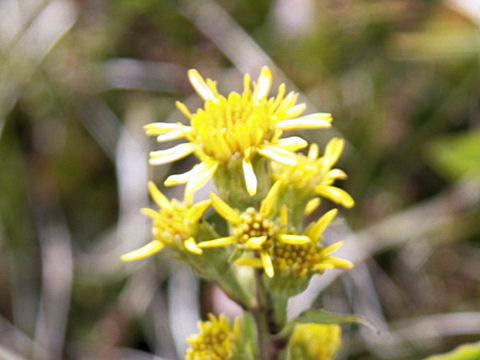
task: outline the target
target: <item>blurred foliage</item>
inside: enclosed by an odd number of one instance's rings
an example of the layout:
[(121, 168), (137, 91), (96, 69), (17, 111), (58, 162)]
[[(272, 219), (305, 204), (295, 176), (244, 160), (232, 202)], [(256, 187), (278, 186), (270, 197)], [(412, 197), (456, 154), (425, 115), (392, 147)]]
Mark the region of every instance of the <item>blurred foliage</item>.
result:
[(474, 360), (480, 358), (480, 344), (476, 343), (477, 344), (471, 344), (463, 345), (451, 352), (447, 354), (434, 356), (428, 358), (427, 360)]
[[(187, 99), (194, 92), (187, 83), (186, 70), (194, 66), (206, 75), (221, 79), (219, 88), (240, 87), (240, 75), (224, 52), (197, 24), (188, 0), (113, 0), (2, 0), (0, 6), (0, 348), (16, 353), (22, 358), (49, 359), (102, 358), (143, 359), (146, 351), (168, 359), (176, 359), (183, 345), (182, 331), (195, 330), (195, 315), (187, 325), (185, 317), (171, 311), (175, 299), (197, 301), (182, 287), (197, 286), (180, 277), (184, 271), (165, 257), (129, 267), (119, 264), (118, 255), (148, 240), (148, 221), (137, 214), (139, 208), (146, 205), (146, 177), (162, 182), (167, 170), (146, 169), (148, 143), (141, 126), (156, 119), (184, 121), (174, 109), (174, 99)], [(220, 6), (228, 17), (245, 31), (245, 37), (234, 41), (254, 41), (317, 108), (334, 114), (334, 125), (350, 145), (340, 165), (351, 177), (342, 184), (356, 199), (357, 207), (345, 214), (347, 223), (356, 231), (367, 231), (390, 216), (400, 217), (411, 209), (428, 205), (461, 184), (464, 174), (478, 179), (480, 107), (479, 32), (478, 14), (468, 11), (468, 1), (351, 0), (255, 0), (219, 1), (205, 0), (194, 4)], [(431, 229), (387, 251), (381, 248), (367, 260), (371, 284), (367, 286), (356, 278), (333, 283), (316, 302), (326, 308), (332, 304), (347, 312), (369, 298), (361, 315), (370, 318), (368, 311), (377, 315), (391, 331), (395, 343), (375, 342), (375, 335), (344, 328), (345, 347), (339, 359), (416, 359), (455, 348), (459, 343), (478, 340), (479, 326), (467, 329), (462, 321), (453, 319), (450, 332), (437, 329), (411, 340), (408, 329), (395, 332), (405, 319), (413, 330), (423, 316), (467, 311), (477, 315), (480, 298), (478, 204), (464, 206), (461, 197), (442, 203), (441, 210), (451, 215), (448, 222), (436, 226), (439, 214), (426, 211), (420, 217)], [(216, 310), (216, 292), (200, 286), (201, 313)], [(323, 142), (320, 134), (302, 133), (310, 141)], [(175, 197), (182, 197), (177, 188), (164, 190)], [(246, 61), (257, 54), (245, 53), (241, 57)], [(350, 302), (341, 300), (347, 292)]]
[(470, 176), (478, 176), (480, 169), (480, 132), (477, 130), (461, 134), (455, 134), (443, 139), (439, 139), (431, 143), (429, 148), (427, 148), (427, 153), (433, 164), (438, 170), (442, 174), (448, 179), (457, 180), (461, 177), (467, 174)]

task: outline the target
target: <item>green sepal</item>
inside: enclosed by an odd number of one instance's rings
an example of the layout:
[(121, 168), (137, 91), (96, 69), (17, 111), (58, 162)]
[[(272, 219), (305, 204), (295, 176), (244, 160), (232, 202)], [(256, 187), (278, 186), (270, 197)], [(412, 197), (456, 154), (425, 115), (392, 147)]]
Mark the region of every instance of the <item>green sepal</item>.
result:
[(296, 318), (288, 322), (278, 335), (280, 337), (289, 338), (294, 329), (296, 323), (302, 323), (332, 324), (338, 324), (353, 323), (365, 326), (373, 331), (378, 332), (378, 330), (372, 323), (360, 316), (351, 314), (342, 314), (330, 312), (323, 310), (316, 310), (310, 309), (303, 312)]
[(277, 202), (279, 204), (286, 205), (288, 213), (289, 227), (293, 227), (298, 233), (302, 233), (303, 226), (303, 222), (305, 218), (305, 209), (308, 202), (316, 196), (313, 191), (308, 191), (298, 189), (293, 185), (283, 185), (279, 192)]
[(251, 206), (255, 206), (261, 202), (270, 188), (271, 184), (271, 178), (269, 174), (269, 168), (266, 159), (258, 155), (254, 155), (251, 159), (252, 165), (257, 178), (257, 192), (254, 196), (250, 196), (246, 189), (241, 159), (232, 159), (225, 164), (221, 164), (218, 168), (214, 177), (214, 181), (221, 198), (230, 205), (234, 205), (236, 209), (243, 211)]
[(476, 360), (480, 359), (480, 342), (475, 343), (462, 345), (458, 347), (454, 350), (445, 354), (439, 355), (435, 355), (427, 358), (424, 360)]
[(282, 271), (277, 271), (273, 278), (264, 277), (265, 285), (269, 291), (276, 295), (280, 296), (289, 297), (293, 296), (302, 292), (307, 288), (312, 275), (308, 275), (301, 277), (294, 273)]
[(255, 325), (253, 318), (250, 313), (244, 313), (240, 320), (241, 338), (237, 339), (236, 344), (236, 351), (233, 357), (228, 360), (255, 360), (258, 349), (256, 338), (256, 334)]
[[(255, 301), (253, 295), (253, 291), (248, 291), (235, 270), (233, 263), (230, 261), (231, 253), (231, 247), (223, 247), (204, 249), (202, 254), (194, 254), (187, 251), (176, 251), (177, 258), (190, 264), (199, 277), (211, 281), (215, 281), (230, 298), (244, 307), (250, 307), (254, 305)], [(202, 240), (210, 239), (218, 237), (214, 230), (208, 224), (203, 223), (196, 234), (196, 238)]]
[(255, 301), (251, 291), (249, 292), (242, 283), (239, 278), (232, 263), (228, 262), (229, 254), (227, 248), (215, 248), (213, 249), (204, 249), (203, 254), (199, 255), (187, 253), (178, 253), (178, 258), (190, 264), (199, 277), (211, 281), (215, 281), (230, 298), (238, 303), (243, 307), (250, 307), (254, 305)]

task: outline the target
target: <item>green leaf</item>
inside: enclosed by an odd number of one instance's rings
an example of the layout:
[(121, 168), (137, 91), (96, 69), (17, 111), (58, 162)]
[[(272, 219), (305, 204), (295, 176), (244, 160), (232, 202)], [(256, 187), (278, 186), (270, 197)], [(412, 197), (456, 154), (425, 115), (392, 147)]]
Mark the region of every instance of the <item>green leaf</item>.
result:
[(435, 140), (428, 145), (426, 150), (426, 155), (432, 166), (438, 172), (445, 177), (451, 180), (456, 180), (468, 173), (476, 175), (480, 175), (480, 130), (466, 133), (459, 134)]
[(362, 325), (367, 327), (372, 330), (377, 331), (376, 327), (371, 323), (367, 320), (359, 316), (351, 314), (342, 314), (324, 311), (325, 310), (306, 310), (297, 317), (294, 321), (298, 323), (307, 323), (330, 324), (335, 324), (354, 323)]
[(289, 337), (296, 323), (306, 323), (329, 324), (338, 324), (353, 323), (361, 325), (367, 327), (373, 331), (378, 332), (378, 330), (372, 323), (365, 319), (359, 316), (351, 314), (342, 314), (330, 312), (323, 310), (307, 310), (302, 312), (298, 317), (288, 322), (286, 326), (282, 330), (279, 335), (281, 337)]
[(475, 343), (463, 345), (448, 353), (441, 355), (437, 355), (429, 357), (424, 360), (476, 360), (480, 359), (480, 342)]

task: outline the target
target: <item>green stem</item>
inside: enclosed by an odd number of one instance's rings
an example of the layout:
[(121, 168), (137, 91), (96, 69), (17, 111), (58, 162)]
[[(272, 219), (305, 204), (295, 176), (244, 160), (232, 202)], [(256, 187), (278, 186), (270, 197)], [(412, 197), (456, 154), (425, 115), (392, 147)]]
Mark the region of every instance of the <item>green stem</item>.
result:
[(254, 273), (255, 281), (255, 295), (257, 302), (256, 307), (251, 310), (256, 325), (258, 345), (258, 360), (270, 360), (270, 333), (268, 321), (269, 306), (268, 296), (262, 280), (262, 269), (255, 269)]

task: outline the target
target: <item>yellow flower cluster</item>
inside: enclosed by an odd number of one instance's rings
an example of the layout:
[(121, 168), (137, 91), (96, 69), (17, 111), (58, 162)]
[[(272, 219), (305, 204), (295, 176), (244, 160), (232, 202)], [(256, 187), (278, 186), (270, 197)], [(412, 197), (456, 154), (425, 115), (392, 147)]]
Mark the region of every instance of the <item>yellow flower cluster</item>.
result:
[[(185, 360), (203, 360), (254, 359), (256, 352), (270, 353), (269, 332), (276, 333), (286, 320), (286, 298), (303, 291), (314, 274), (321, 274), (328, 269), (353, 267), (350, 261), (331, 255), (343, 245), (341, 241), (325, 246), (322, 235), (338, 213), (336, 208), (326, 212), (317, 220), (305, 226), (304, 217), (318, 208), (322, 197), (348, 208), (354, 206), (354, 200), (347, 192), (334, 185), (335, 181), (347, 178), (343, 171), (334, 167), (343, 150), (344, 141), (337, 138), (330, 140), (321, 156), (317, 145), (311, 144), (306, 154), (296, 152), (309, 147), (308, 142), (297, 136), (284, 137), (284, 132), (289, 130), (329, 128), (333, 117), (328, 112), (303, 115), (306, 105), (297, 103), (298, 94), (286, 91), (286, 86), (281, 83), (275, 96), (269, 97), (272, 81), (272, 72), (265, 66), (254, 83), (248, 74), (244, 76), (243, 93), (232, 92), (225, 96), (219, 93), (215, 81), (203, 78), (196, 70), (190, 70), (187, 75), (193, 87), (204, 101), (204, 106), (192, 113), (184, 103), (177, 102), (177, 108), (189, 119), (189, 124), (158, 122), (145, 125), (146, 134), (155, 136), (159, 142), (183, 139), (187, 140), (173, 147), (150, 152), (150, 165), (160, 165), (179, 160), (192, 154), (200, 161), (184, 174), (170, 175), (163, 184), (167, 186), (185, 184), (184, 200), (168, 199), (151, 181), (147, 187), (159, 210), (148, 208), (141, 210), (153, 220), (152, 232), (153, 241), (122, 256), (123, 261), (137, 260), (154, 254), (165, 248), (174, 249), (178, 258), (189, 263), (202, 278), (217, 282), (228, 295), (247, 310), (256, 312), (255, 321), (258, 338), (258, 344), (249, 343), (250, 336), (241, 337), (239, 320), (232, 325), (226, 317), (209, 315), (209, 320), (199, 323), (200, 333), (187, 339), (190, 346), (185, 355)], [(340, 327), (298, 323), (290, 340), (291, 358), (331, 360), (340, 345)], [(212, 178), (219, 193), (210, 193), (210, 200), (194, 202), (194, 194)], [(212, 226), (204, 215), (210, 207), (225, 220), (225, 226)], [(256, 271), (244, 272), (231, 264), (254, 267)], [(276, 297), (276, 305), (269, 302)]]
[(309, 229), (305, 235), (300, 235), (288, 230), (288, 215), (285, 206), (281, 209), (280, 224), (276, 224), (271, 218), (282, 182), (277, 181), (272, 187), (263, 201), (258, 211), (252, 207), (248, 208), (242, 213), (231, 207), (216, 195), (211, 193), (212, 204), (218, 213), (234, 226), (233, 235), (199, 243), (199, 248), (208, 248), (235, 244), (241, 249), (255, 251), (259, 256), (249, 257), (243, 257), (236, 260), (235, 264), (263, 268), (268, 277), (274, 277), (276, 267), (282, 271), (296, 272), (299, 276), (304, 276), (310, 273), (320, 273), (327, 269), (337, 267), (348, 268), (353, 265), (348, 261), (327, 255), (339, 248), (342, 243), (337, 243), (324, 249), (319, 242), (322, 233), (335, 216), (337, 211), (333, 210), (324, 215)]
[[(354, 200), (347, 192), (337, 187), (332, 186), (335, 180), (340, 179), (344, 179), (348, 176), (340, 169), (332, 168), (338, 160), (344, 148), (344, 141), (338, 138), (334, 138), (329, 141), (326, 147), (324, 155), (319, 158), (319, 150), (317, 144), (311, 144), (307, 156), (300, 154), (296, 154), (297, 166), (279, 166), (279, 164), (273, 164), (274, 174), (274, 178), (281, 181), (286, 185), (293, 185), (297, 191), (301, 193), (309, 192), (323, 197), (340, 204), (345, 207), (350, 208), (354, 206)], [(319, 204), (317, 198), (309, 204)], [(314, 205), (310, 205), (308, 211), (311, 212)]]
[[(303, 276), (338, 267), (347, 268), (353, 266), (350, 262), (329, 255), (341, 246), (340, 242), (325, 248), (321, 240), (322, 233), (335, 216), (336, 210), (327, 213), (305, 230), (289, 224), (288, 214), (311, 212), (317, 207), (321, 196), (347, 207), (353, 206), (354, 202), (348, 193), (332, 184), (335, 180), (345, 178), (346, 174), (341, 170), (332, 168), (343, 150), (344, 142), (336, 138), (332, 139), (327, 146), (324, 155), (319, 157), (318, 145), (311, 145), (306, 156), (295, 152), (308, 146), (305, 140), (297, 136), (282, 137), (284, 131), (295, 129), (314, 129), (331, 127), (332, 116), (326, 112), (303, 115), (305, 104), (297, 104), (298, 94), (291, 92), (287, 94), (285, 84), (279, 85), (277, 96), (269, 97), (272, 80), (271, 70), (264, 66), (256, 82), (252, 82), (248, 74), (244, 76), (244, 88), (242, 93), (232, 92), (227, 96), (219, 94), (215, 81), (203, 78), (196, 70), (190, 70), (187, 75), (193, 87), (204, 100), (204, 106), (192, 114), (183, 103), (177, 102), (177, 107), (189, 120), (191, 124), (157, 122), (145, 125), (146, 133), (157, 137), (159, 142), (186, 138), (186, 142), (165, 150), (152, 151), (150, 155), (150, 163), (156, 165), (168, 163), (193, 154), (201, 161), (185, 174), (170, 175), (164, 185), (186, 184), (183, 202), (175, 200), (169, 201), (151, 182), (148, 189), (161, 210), (143, 209), (144, 213), (153, 219), (153, 241), (141, 248), (124, 255), (122, 259), (127, 261), (139, 259), (156, 253), (166, 246), (199, 255), (206, 249), (231, 245), (242, 254), (235, 259), (236, 264), (263, 268), (266, 275), (272, 279), (277, 271)], [(231, 162), (240, 163), (247, 197), (257, 194), (258, 181), (254, 165), (262, 158), (270, 159), (266, 172), (266, 183), (274, 182), (260, 204), (243, 208), (238, 204), (244, 199), (236, 199), (239, 203), (228, 203), (213, 192), (210, 200), (194, 204), (194, 193), (211, 178), (230, 177), (237, 175), (229, 173)], [(231, 231), (224, 236), (197, 239), (196, 235), (204, 213), (210, 204), (229, 223)], [(299, 194), (296, 202), (289, 202), (285, 194), (292, 189), (294, 197)], [(236, 191), (234, 189), (220, 189), (223, 194)]]
[(264, 67), (253, 86), (249, 75), (244, 75), (244, 89), (242, 94), (233, 91), (226, 97), (218, 93), (216, 83), (210, 79), (204, 80), (196, 70), (190, 70), (188, 74), (191, 84), (205, 102), (204, 108), (192, 114), (183, 103), (177, 102), (177, 107), (190, 121), (190, 125), (177, 124), (158, 122), (149, 124), (145, 127), (147, 134), (156, 136), (159, 142), (185, 138), (189, 141), (166, 150), (153, 151), (150, 155), (150, 164), (155, 165), (168, 163), (185, 157), (193, 153), (202, 161), (186, 173), (171, 176), (165, 181), (166, 186), (187, 183), (185, 196), (189, 200), (193, 199), (193, 193), (201, 187), (214, 175), (218, 168), (227, 164), (232, 159), (241, 160), (246, 188), (250, 196), (257, 192), (257, 179), (252, 164), (253, 156), (259, 155), (286, 165), (295, 165), (297, 161), (294, 152), (307, 146), (307, 141), (298, 137), (281, 138), (284, 130), (331, 127), (332, 116), (327, 113), (318, 113), (301, 116), (305, 109), (305, 104), (297, 104), (298, 94), (291, 92), (287, 94), (285, 84), (280, 85), (276, 97), (268, 97), (272, 83), (272, 75), (269, 68)]
[(160, 251), (166, 246), (174, 248), (181, 251), (184, 249), (195, 254), (202, 254), (202, 250), (197, 245), (195, 239), (196, 226), (206, 210), (210, 205), (210, 200), (203, 201), (193, 205), (187, 205), (175, 199), (169, 201), (160, 191), (152, 181), (148, 185), (150, 193), (156, 203), (160, 208), (159, 212), (149, 208), (142, 209), (142, 212), (153, 219), (152, 234), (155, 240), (140, 248), (121, 256), (122, 261), (129, 261), (138, 260), (154, 254)]
[(200, 321), (198, 325), (200, 333), (189, 337), (187, 341), (192, 347), (186, 350), (185, 360), (225, 360), (229, 359), (234, 355), (236, 348), (235, 342), (240, 338), (240, 325), (237, 318), (232, 327), (229, 320), (225, 316), (221, 315), (217, 318), (213, 315), (209, 314), (209, 321)]
[(291, 347), (292, 359), (305, 359), (328, 360), (333, 360), (341, 346), (341, 328), (337, 325), (329, 325), (309, 323), (302, 324), (296, 324), (294, 332), (290, 340)]

